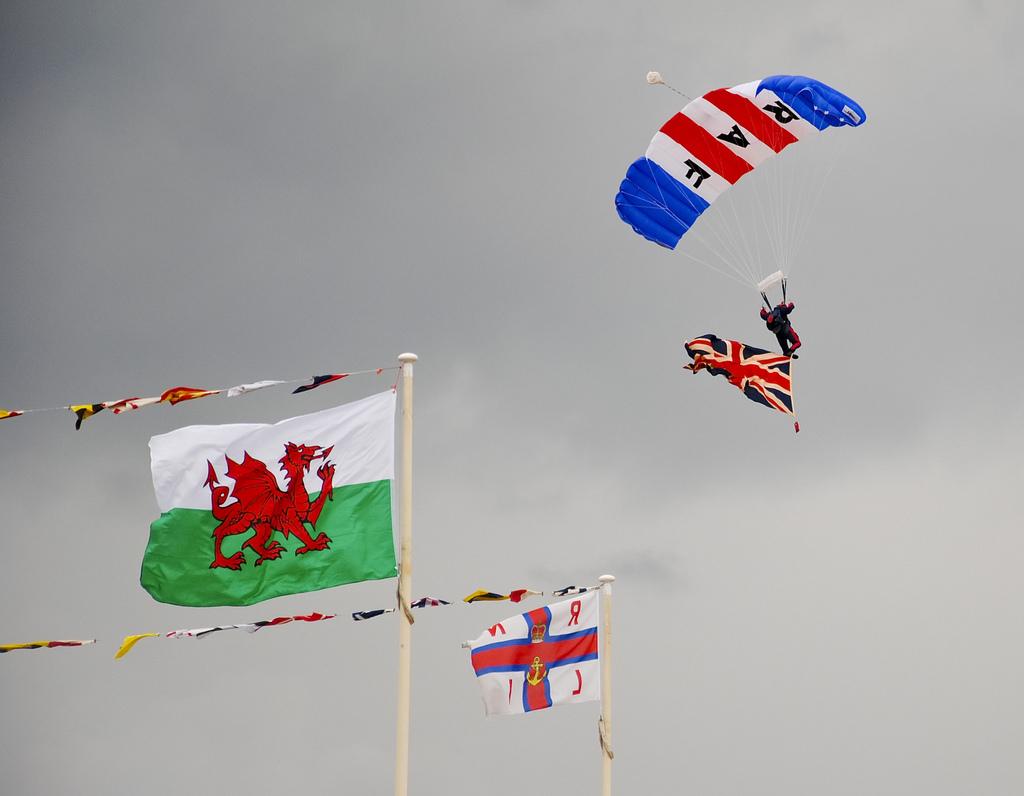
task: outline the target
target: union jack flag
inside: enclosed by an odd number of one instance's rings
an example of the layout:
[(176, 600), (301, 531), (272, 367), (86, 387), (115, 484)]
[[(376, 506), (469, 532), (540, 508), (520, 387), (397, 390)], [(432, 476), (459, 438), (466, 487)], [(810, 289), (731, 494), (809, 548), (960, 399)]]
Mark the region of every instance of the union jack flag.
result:
[(787, 414), (794, 414), (790, 371), (791, 357), (757, 348), (737, 341), (721, 339), (711, 333), (684, 343), (687, 354), (694, 361), (684, 367), (695, 373), (705, 369), (713, 375), (725, 375), (729, 382), (741, 390), (748, 399)]

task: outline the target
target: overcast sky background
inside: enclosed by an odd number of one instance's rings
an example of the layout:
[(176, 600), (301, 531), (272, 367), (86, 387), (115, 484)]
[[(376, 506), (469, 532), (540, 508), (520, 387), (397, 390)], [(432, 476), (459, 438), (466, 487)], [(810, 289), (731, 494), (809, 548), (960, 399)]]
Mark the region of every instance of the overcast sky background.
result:
[[(672, 2), (106, 3), (33, 1), (0, 5), (0, 407), (25, 409), (156, 394), (178, 384), (205, 388), (391, 365), (400, 351), (416, 351), (414, 593), (457, 600), (474, 589), (555, 588), (616, 573), (615, 772), (617, 793), (994, 796), (1024, 792), (1021, 487), (1020, 240), (1022, 6), (1007, 2)], [(391, 604), (394, 581), (378, 581), (239, 608), (189, 609), (155, 603), (138, 585), (139, 566), (155, 511), (147, 439), (189, 423), (270, 422), (386, 390), (387, 376), (356, 378), (297, 397), (281, 389), (90, 419), (78, 433), (70, 412), (32, 414), (0, 425), (4, 519), (0, 558), (0, 642), (98, 637), (93, 648), (10, 653), (0, 660), (0, 768), (7, 793), (384, 794), (392, 792), (397, 628), (392, 616), (190, 641), (147, 640), (121, 661), (111, 659), (123, 635), (318, 611), (344, 613)], [(795, 325), (806, 343), (796, 376), (802, 433), (717, 380), (682, 373), (682, 340), (708, 331), (769, 346), (753, 292), (636, 236), (616, 218), (612, 200), (626, 168), (681, 100), (642, 78), (652, 68), (690, 96), (777, 73), (810, 74), (857, 98), (870, 118), (861, 129), (830, 131), (843, 142), (794, 272)], [(596, 703), (488, 721), (461, 641), (516, 611), (506, 603), (418, 611), (413, 646), (412, 794), (595, 792), (599, 781)]]

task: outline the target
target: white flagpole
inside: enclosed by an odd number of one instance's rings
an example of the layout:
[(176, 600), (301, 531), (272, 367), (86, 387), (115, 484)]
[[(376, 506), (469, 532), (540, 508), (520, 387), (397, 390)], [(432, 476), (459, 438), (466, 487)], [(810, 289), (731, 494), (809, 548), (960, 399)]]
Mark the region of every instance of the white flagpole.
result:
[(601, 649), (600, 653), (601, 669), (601, 716), (599, 720), (599, 737), (602, 755), (602, 796), (611, 796), (612, 770), (612, 762), (614, 755), (612, 749), (612, 691), (611, 682), (612, 660), (612, 635), (611, 624), (612, 584), (615, 580), (614, 575), (603, 575), (599, 578), (601, 593), (601, 632), (600, 637)]
[(400, 549), (398, 590), (399, 650), (397, 696), (395, 796), (407, 796), (408, 786), (411, 673), (411, 632), (412, 616), (409, 606), (411, 590), (412, 562), (411, 532), (412, 528), (412, 444), (413, 422), (413, 363), (419, 359), (414, 353), (402, 353), (398, 358), (402, 364), (401, 373), (402, 402), (401, 419), (401, 452), (399, 476), (399, 515)]

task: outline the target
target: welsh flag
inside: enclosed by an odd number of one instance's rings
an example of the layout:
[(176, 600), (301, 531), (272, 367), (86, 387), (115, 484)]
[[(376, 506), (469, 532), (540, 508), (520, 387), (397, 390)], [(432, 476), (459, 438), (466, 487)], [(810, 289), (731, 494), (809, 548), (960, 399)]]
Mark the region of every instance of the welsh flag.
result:
[(161, 516), (152, 525), (141, 571), (141, 584), (157, 601), (188, 606), (248, 605), (278, 596), (322, 589), (348, 583), (396, 576), (391, 510), (391, 484), (394, 472), (394, 426), (396, 395), (391, 390), (359, 401), (272, 424), (192, 425), (150, 439), (151, 463), (155, 493)]

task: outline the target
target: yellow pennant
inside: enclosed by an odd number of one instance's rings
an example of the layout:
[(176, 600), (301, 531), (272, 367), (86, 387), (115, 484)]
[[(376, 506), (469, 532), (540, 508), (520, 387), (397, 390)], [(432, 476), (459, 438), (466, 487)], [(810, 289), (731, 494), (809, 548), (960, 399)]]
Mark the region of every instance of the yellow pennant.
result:
[(471, 603), (479, 601), (501, 601), (510, 599), (508, 595), (503, 595), (483, 590), (477, 590), (463, 598), (463, 602)]
[(145, 638), (152, 637), (158, 637), (160, 633), (142, 633), (144, 634), (130, 635), (125, 637), (120, 648), (115, 655), (115, 659), (120, 659), (130, 651), (138, 641)]
[(79, 430), (84, 420), (98, 413), (104, 409), (104, 403), (94, 403), (96, 404), (76, 405), (72, 405), (68, 407), (77, 417), (75, 428)]

